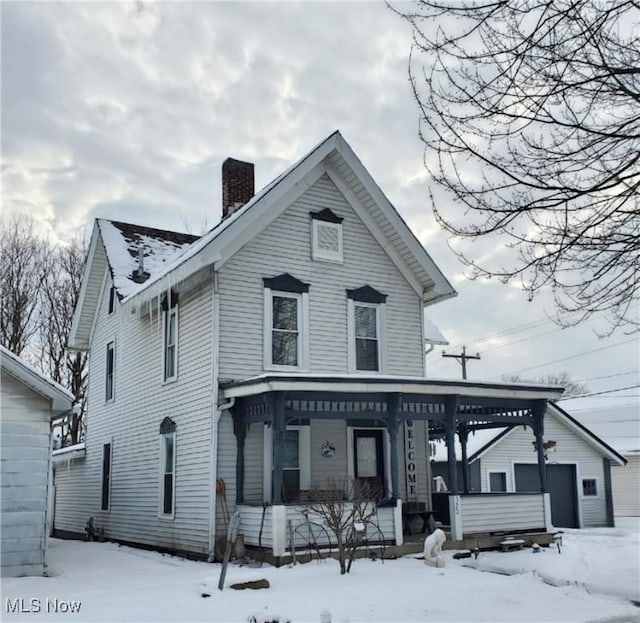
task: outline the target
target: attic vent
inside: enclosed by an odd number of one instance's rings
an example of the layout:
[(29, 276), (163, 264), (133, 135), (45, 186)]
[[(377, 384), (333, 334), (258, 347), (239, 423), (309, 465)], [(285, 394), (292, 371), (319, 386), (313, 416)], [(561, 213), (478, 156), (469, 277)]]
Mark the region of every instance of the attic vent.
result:
[(328, 208), (320, 212), (311, 213), (311, 254), (313, 260), (324, 260), (338, 263), (342, 263), (343, 257), (342, 218), (336, 216)]

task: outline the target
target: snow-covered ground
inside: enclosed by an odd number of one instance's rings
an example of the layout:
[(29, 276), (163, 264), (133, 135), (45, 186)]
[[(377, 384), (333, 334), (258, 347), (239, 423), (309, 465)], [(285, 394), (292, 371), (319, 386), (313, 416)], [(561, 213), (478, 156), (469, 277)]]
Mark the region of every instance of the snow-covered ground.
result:
[[(477, 561), (472, 559), (453, 560), (451, 551), (445, 551), (446, 568), (435, 570), (412, 556), (384, 561), (356, 560), (349, 575), (340, 577), (336, 561), (315, 561), (308, 564), (278, 568), (266, 566), (254, 569), (232, 565), (228, 572), (224, 592), (216, 590), (221, 566), (197, 562), (111, 544), (51, 540), (49, 561), (51, 577), (5, 579), (2, 584), (2, 621), (169, 621), (248, 622), (252, 616), (258, 621), (320, 622), (323, 610), (330, 613), (332, 622), (504, 621), (549, 622), (619, 622), (640, 620), (640, 609), (628, 600), (640, 600), (640, 555), (639, 526), (637, 521), (614, 529), (568, 530), (564, 532), (562, 554), (551, 548), (535, 554), (530, 551), (481, 553)], [(236, 591), (227, 587), (233, 582), (265, 578), (271, 585), (269, 589)], [(80, 602), (79, 611), (72, 615), (68, 601)]]

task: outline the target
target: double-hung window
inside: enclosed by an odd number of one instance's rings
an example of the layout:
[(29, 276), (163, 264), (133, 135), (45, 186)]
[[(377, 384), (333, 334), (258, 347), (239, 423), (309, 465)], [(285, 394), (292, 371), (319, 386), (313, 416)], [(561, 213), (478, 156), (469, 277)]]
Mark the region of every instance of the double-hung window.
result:
[(177, 376), (178, 358), (178, 294), (172, 291), (164, 296), (162, 300), (163, 320), (163, 380), (166, 381), (174, 380)]
[(160, 494), (159, 513), (161, 517), (173, 518), (175, 507), (175, 477), (176, 455), (176, 425), (170, 418), (166, 417), (162, 422), (160, 428)]
[(384, 372), (385, 364), (384, 333), (386, 296), (368, 286), (352, 290), (347, 290), (348, 316), (348, 346), (349, 372)]
[(105, 379), (105, 401), (112, 401), (114, 398), (115, 365), (115, 341), (109, 341), (106, 346)]
[(277, 277), (264, 279), (265, 290), (264, 303), (265, 320), (264, 325), (264, 364), (266, 369), (306, 369), (308, 354), (308, 332), (307, 328), (308, 308), (308, 285), (303, 283), (287, 274)]
[(164, 312), (164, 347), (163, 351), (164, 367), (164, 380), (167, 381), (177, 378), (177, 332), (178, 310), (177, 306)]

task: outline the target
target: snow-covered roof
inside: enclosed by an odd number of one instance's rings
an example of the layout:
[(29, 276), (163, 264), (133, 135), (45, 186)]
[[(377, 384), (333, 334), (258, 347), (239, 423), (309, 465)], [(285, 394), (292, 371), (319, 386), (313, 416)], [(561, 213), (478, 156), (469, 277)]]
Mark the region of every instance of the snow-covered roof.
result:
[[(301, 192), (322, 175), (327, 174), (347, 196), (354, 209), (361, 209), (361, 215), (374, 235), (387, 237), (382, 245), (406, 278), (427, 304), (455, 296), (456, 292), (396, 210), (382, 192), (340, 133), (336, 131), (326, 138), (254, 196), (251, 200), (195, 242), (174, 255), (156, 275), (152, 276), (126, 298), (142, 296), (144, 300), (150, 300), (168, 289), (168, 285), (178, 283), (206, 265), (224, 262), (279, 215), (289, 204), (292, 197)], [(351, 183), (358, 188), (358, 194), (341, 178), (348, 173)], [(380, 223), (385, 223), (388, 234), (383, 234)], [(360, 196), (366, 197), (367, 205), (363, 204)]]
[[(186, 249), (200, 237), (193, 235), (103, 219), (96, 220), (102, 238), (116, 291), (121, 300), (131, 296), (143, 288), (146, 282), (153, 279), (164, 272), (165, 268), (169, 265)], [(142, 272), (139, 271), (140, 263), (140, 253), (142, 253)]]
[[(109, 268), (120, 300), (133, 311), (206, 269), (218, 269), (256, 235), (262, 231), (300, 195), (323, 175), (327, 175), (343, 194), (426, 306), (456, 295), (454, 289), (396, 210), (382, 192), (340, 133), (335, 131), (260, 191), (249, 201), (200, 238), (193, 236), (102, 219), (98, 220), (93, 234), (69, 341), (71, 348), (88, 349), (106, 263)], [(138, 254), (142, 247), (144, 271), (140, 275)], [(437, 330), (429, 335), (441, 343), (447, 343)]]
[(425, 342), (435, 345), (448, 345), (449, 341), (444, 337), (440, 331), (432, 321), (424, 314), (424, 327), (425, 335), (424, 333)]
[(3, 371), (9, 374), (40, 395), (51, 401), (51, 408), (53, 413), (58, 413), (70, 410), (74, 401), (74, 397), (72, 393), (27, 363), (22, 359), (4, 347), (0, 345), (0, 364)]
[(607, 443), (623, 454), (635, 454), (640, 453), (640, 404), (630, 404), (620, 407), (608, 407), (576, 412), (572, 416), (579, 422), (591, 430)]

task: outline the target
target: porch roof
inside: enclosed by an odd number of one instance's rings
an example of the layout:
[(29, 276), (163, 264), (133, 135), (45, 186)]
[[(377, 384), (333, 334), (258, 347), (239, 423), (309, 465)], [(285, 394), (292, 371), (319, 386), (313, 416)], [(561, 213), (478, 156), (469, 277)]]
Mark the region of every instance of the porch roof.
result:
[(563, 386), (548, 385), (444, 379), (428, 379), (421, 377), (404, 377), (385, 375), (329, 375), (274, 373), (268, 373), (241, 380), (224, 382), (220, 384), (223, 399), (242, 398), (275, 391), (350, 394), (384, 394), (397, 393), (436, 398), (451, 395), (472, 399), (476, 398), (530, 400), (553, 400), (559, 398), (563, 392)]

